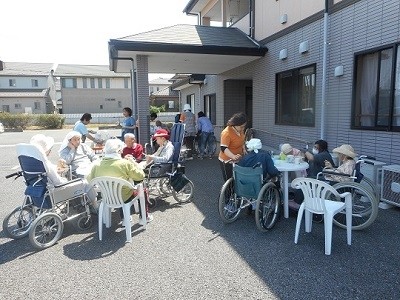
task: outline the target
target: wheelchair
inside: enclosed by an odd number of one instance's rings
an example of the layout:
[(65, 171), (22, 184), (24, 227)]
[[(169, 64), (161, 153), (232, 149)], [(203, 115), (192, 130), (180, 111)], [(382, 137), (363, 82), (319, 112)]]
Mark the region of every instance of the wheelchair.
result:
[(47, 171), (43, 163), (43, 154), (35, 146), (28, 144), (17, 144), (18, 159), (22, 170), (6, 176), (6, 178), (13, 178), (23, 177), (26, 185), (25, 194), (22, 205), (14, 209), (3, 221), (3, 229), (7, 237), (15, 239), (20, 239), (29, 235), (30, 244), (37, 249), (45, 249), (55, 244), (62, 235), (64, 226), (63, 221), (74, 220), (73, 225), (78, 230), (86, 230), (91, 227), (93, 221), (91, 217), (84, 185), (82, 179), (75, 179), (58, 186), (53, 186), (48, 183), (47, 176)]
[[(369, 163), (363, 159), (366, 158), (370, 158), (366, 156), (360, 156), (356, 163), (355, 168), (352, 175), (333, 172), (325, 169), (317, 175), (317, 179), (320, 179), (326, 181), (322, 176), (331, 175), (347, 177), (350, 180), (338, 182), (328, 180), (333, 187), (340, 193), (349, 192), (352, 194), (352, 230), (361, 230), (370, 226), (376, 219), (378, 214), (379, 202), (377, 195), (378, 193), (375, 184), (361, 173), (360, 167), (362, 163)], [(345, 212), (337, 213), (333, 220), (334, 224), (345, 229), (346, 225)], [(338, 200), (336, 199), (332, 198), (332, 200)]]
[(258, 164), (253, 167), (243, 167), (233, 164), (233, 177), (228, 179), (221, 188), (219, 199), (219, 215), (224, 223), (231, 223), (238, 219), (242, 210), (255, 208), (255, 219), (258, 230), (265, 232), (273, 228), (279, 218), (282, 206), (281, 202), (282, 194), (279, 184), (279, 180), (275, 182), (273, 179), (264, 179), (262, 167)]
[(180, 204), (188, 202), (193, 198), (194, 190), (194, 183), (185, 176), (185, 168), (179, 159), (180, 155), (180, 143), (176, 142), (174, 144), (174, 154), (171, 163), (158, 163), (152, 164), (147, 168), (145, 169), (146, 177), (144, 181), (144, 187), (146, 200), (150, 208), (157, 206), (157, 200), (171, 196)]

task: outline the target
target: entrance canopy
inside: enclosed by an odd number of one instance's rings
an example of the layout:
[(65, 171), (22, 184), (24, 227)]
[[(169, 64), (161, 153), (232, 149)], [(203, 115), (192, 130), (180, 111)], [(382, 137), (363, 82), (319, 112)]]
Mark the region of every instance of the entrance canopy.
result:
[(109, 64), (110, 70), (118, 73), (125, 72), (130, 72), (132, 65), (131, 59), (135, 60), (136, 55), (144, 55), (148, 57), (148, 73), (177, 73), (192, 74), (192, 73), (213, 75), (222, 73), (255, 60), (265, 55), (267, 48), (261, 46), (254, 40), (238, 29), (234, 28), (193, 25), (177, 25), (169, 27), (116, 39), (109, 40)]

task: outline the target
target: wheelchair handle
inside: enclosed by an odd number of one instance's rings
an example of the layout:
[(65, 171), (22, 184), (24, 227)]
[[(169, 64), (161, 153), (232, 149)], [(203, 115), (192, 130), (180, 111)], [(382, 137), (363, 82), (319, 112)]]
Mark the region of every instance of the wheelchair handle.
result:
[(15, 179), (21, 176), (22, 176), (22, 171), (18, 171), (18, 172), (13, 173), (5, 176), (6, 179), (13, 177), (17, 177)]

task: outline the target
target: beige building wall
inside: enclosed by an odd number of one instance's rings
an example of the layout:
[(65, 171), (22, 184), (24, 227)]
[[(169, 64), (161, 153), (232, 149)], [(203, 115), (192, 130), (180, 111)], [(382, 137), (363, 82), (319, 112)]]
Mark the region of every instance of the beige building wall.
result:
[[(4, 107), (8, 105), (10, 114), (11, 113), (24, 113), (43, 114), (47, 113), (46, 110), (46, 100), (43, 98), (9, 98), (5, 97), (5, 98), (0, 99), (0, 111), (3, 111)], [(36, 105), (37, 109), (35, 109), (35, 103), (39, 103)]]
[[(325, 1), (319, 0), (281, 0), (277, 1), (255, 1), (255, 40), (261, 40), (298, 22), (309, 17), (325, 8)], [(286, 22), (282, 22), (284, 18), (288, 18)]]

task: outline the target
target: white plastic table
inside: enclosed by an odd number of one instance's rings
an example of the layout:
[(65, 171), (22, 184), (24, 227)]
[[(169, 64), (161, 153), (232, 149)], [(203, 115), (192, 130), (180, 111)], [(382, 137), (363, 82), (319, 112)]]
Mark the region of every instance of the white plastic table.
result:
[(299, 164), (290, 163), (280, 160), (274, 160), (275, 167), (280, 171), (283, 173), (283, 177), (284, 203), (284, 217), (287, 218), (289, 217), (289, 195), (288, 197), (289, 191), (289, 179), (288, 173), (292, 171), (300, 171), (305, 170), (309, 168), (309, 164), (305, 162), (303, 162)]

